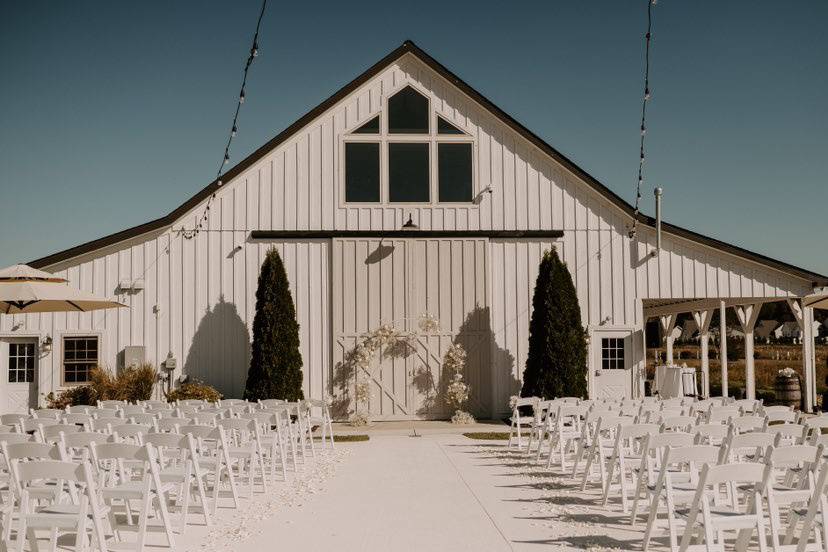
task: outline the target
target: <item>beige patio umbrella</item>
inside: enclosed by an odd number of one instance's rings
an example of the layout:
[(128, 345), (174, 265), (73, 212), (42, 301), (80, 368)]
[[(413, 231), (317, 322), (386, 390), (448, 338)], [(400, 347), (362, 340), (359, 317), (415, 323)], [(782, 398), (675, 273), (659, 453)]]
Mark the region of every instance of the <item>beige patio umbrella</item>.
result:
[(83, 312), (101, 309), (125, 307), (127, 306), (69, 286), (66, 280), (49, 273), (23, 265), (14, 265), (0, 271), (0, 314), (15, 314), (57, 312)]
[(828, 309), (828, 291), (824, 291), (816, 293), (803, 297), (802, 304), (806, 307), (810, 307), (818, 309)]

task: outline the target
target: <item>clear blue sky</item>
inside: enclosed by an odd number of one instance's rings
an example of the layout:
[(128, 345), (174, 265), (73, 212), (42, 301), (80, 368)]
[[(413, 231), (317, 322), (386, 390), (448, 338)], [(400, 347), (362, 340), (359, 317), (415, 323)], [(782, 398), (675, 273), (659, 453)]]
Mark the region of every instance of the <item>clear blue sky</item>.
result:
[[(29, 260), (162, 216), (212, 180), (222, 153), (259, 4), (258, 0), (144, 2), (5, 0), (0, 19), (0, 265)], [(828, 275), (828, 33), (828, 1), (787, 2), (746, 0), (660, 0), (654, 9), (653, 96), (650, 113), (645, 211), (652, 212), (652, 186), (665, 187), (665, 218), (674, 223)], [(253, 66), (231, 161), (239, 160), (408, 38), (626, 199), (634, 196), (646, 2), (639, 0), (508, 2), (272, 2), (263, 22), (260, 56)]]

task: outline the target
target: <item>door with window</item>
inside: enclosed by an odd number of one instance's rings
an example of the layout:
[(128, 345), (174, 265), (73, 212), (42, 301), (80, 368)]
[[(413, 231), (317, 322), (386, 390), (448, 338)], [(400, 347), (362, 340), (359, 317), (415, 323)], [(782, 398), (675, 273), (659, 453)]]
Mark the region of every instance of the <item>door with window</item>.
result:
[(38, 373), (38, 338), (10, 338), (0, 340), (0, 354), (3, 358), (3, 380), (2, 393), (0, 393), (0, 410), (4, 413), (26, 413), (30, 407), (36, 407), (38, 395), (37, 377)]
[(631, 334), (627, 331), (594, 331), (591, 339), (592, 347), (595, 398), (628, 398), (632, 395)]

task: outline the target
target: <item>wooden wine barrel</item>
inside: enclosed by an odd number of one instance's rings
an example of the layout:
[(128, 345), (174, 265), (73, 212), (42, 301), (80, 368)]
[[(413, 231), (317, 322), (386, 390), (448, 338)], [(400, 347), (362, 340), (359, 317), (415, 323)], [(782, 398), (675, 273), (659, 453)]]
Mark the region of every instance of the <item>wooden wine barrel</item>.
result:
[(787, 377), (783, 375), (777, 375), (775, 381), (775, 386), (776, 403), (782, 405), (791, 406), (795, 408), (800, 408), (802, 396), (800, 382), (798, 375), (791, 377)]

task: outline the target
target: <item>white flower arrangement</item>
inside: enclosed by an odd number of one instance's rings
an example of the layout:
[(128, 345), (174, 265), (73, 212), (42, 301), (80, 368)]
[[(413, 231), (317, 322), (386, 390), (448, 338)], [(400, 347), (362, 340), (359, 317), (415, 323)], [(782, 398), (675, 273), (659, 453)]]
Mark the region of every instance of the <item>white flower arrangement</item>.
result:
[(511, 395), (509, 399), (509, 408), (513, 410), (517, 405), (519, 398), (517, 395)]
[(439, 324), (439, 320), (434, 316), (428, 313), (424, 313), (420, 316), (419, 323), (419, 328), (422, 332), (427, 333), (434, 333), (438, 332), (440, 328)]
[(351, 414), (349, 418), (349, 424), (354, 427), (362, 427), (366, 426), (370, 424), (371, 420), (370, 416), (366, 413), (357, 411)]
[(444, 355), (443, 368), (444, 372), (454, 372), (451, 376), (451, 380), (446, 389), (445, 398), (447, 405), (455, 410), (455, 414), (451, 419), (452, 423), (461, 424), (467, 424), (474, 423), (474, 417), (469, 413), (461, 409), (468, 400), (470, 396), (470, 386), (463, 381), (463, 372), (466, 362), (467, 354), (464, 348), (459, 344), (452, 344)]
[(778, 375), (789, 378), (795, 377), (797, 375), (796, 371), (789, 367), (784, 368), (778, 371)]

